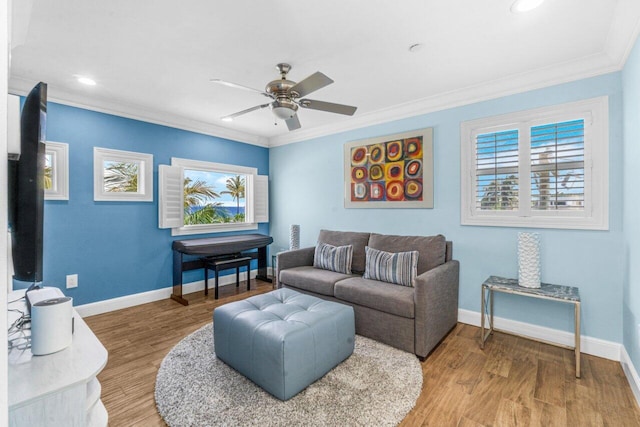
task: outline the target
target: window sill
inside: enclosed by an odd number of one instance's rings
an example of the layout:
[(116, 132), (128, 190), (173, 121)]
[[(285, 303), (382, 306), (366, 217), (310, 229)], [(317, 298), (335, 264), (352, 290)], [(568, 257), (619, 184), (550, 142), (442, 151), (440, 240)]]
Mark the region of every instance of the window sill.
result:
[(253, 230), (258, 228), (258, 223), (245, 223), (241, 224), (233, 223), (223, 223), (225, 224), (207, 225), (194, 225), (177, 228), (172, 228), (171, 235), (176, 236), (190, 235), (214, 233), (234, 231)]
[(496, 216), (492, 217), (484, 216), (476, 216), (472, 217), (462, 218), (461, 225), (476, 226), (508, 227), (531, 228), (569, 229), (588, 230), (609, 230), (608, 219), (602, 219), (579, 217), (534, 217)]

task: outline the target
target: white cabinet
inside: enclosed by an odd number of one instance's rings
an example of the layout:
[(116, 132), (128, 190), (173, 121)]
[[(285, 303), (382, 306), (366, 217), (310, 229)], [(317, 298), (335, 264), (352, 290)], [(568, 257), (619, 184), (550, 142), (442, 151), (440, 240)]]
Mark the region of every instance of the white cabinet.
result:
[[(96, 377), (106, 364), (108, 352), (74, 309), (74, 332), (71, 346), (59, 352), (43, 356), (33, 356), (29, 349), (24, 350), (12, 349), (8, 357), (8, 384), (9, 426), (24, 426), (107, 426), (108, 414), (100, 399), (101, 387)], [(23, 299), (8, 305), (10, 309), (27, 310)], [(8, 295), (8, 301), (14, 301), (24, 295), (23, 290), (13, 292)], [(9, 325), (19, 315), (14, 312), (9, 312)]]

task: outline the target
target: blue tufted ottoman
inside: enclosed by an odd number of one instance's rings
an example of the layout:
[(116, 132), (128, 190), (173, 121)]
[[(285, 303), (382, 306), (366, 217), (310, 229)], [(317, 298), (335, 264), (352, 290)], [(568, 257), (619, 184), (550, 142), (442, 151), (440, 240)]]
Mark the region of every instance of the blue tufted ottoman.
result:
[(267, 293), (251, 297), (244, 300), (226, 304), (215, 309), (213, 315), (215, 354), (222, 360), (274, 396), (282, 400), (287, 400), (324, 375), (352, 354), (354, 347), (355, 326), (353, 309), (349, 306), (324, 300), (287, 289), (280, 289)]

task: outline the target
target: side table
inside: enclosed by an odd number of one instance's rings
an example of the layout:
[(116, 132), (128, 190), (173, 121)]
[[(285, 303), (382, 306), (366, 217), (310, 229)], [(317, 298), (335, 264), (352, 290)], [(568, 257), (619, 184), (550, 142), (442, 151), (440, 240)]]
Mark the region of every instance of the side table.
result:
[[(529, 288), (518, 286), (518, 280), (495, 276), (491, 276), (482, 284), (481, 305), (481, 340), (480, 347), (484, 350), (484, 344), (494, 330), (560, 347), (575, 351), (576, 378), (580, 378), (580, 302), (579, 289), (575, 287), (557, 285), (542, 283), (540, 288)], [(542, 340), (524, 336), (507, 331), (501, 330), (494, 328), (494, 292), (500, 292), (572, 304), (574, 305), (574, 338), (575, 342), (574, 346), (567, 346)], [(488, 330), (485, 334), (485, 319), (488, 315), (489, 326)], [(486, 291), (488, 291), (488, 301), (486, 301), (485, 296)], [(487, 304), (489, 308), (489, 313), (487, 313)]]

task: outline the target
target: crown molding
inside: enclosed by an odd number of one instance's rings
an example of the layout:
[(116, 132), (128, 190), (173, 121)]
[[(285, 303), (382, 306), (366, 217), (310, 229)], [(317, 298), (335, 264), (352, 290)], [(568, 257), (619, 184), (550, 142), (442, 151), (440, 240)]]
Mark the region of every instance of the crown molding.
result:
[[(49, 101), (70, 106), (156, 124), (212, 136), (264, 147), (268, 147), (268, 139), (263, 137), (223, 127), (159, 111), (151, 111), (141, 106), (130, 103), (114, 102), (94, 97), (89, 98), (66, 92), (53, 87), (49, 87), (48, 94)], [(22, 96), (26, 96), (36, 82), (16, 76), (11, 76), (9, 80), (9, 93)]]
[[(298, 130), (269, 138), (187, 118), (159, 111), (153, 111), (131, 103), (118, 103), (103, 99), (86, 97), (50, 88), (49, 99), (54, 102), (199, 133), (264, 147), (275, 147), (381, 124), (525, 92), (619, 71), (623, 68), (626, 61), (640, 34), (640, 3), (635, 0), (622, 0), (615, 10), (611, 28), (602, 52), (551, 66), (533, 70), (446, 92), (420, 99), (357, 115), (338, 123)], [(13, 75), (9, 80), (9, 92), (18, 95), (26, 95), (35, 82)]]
[(640, 3), (636, 0), (620, 0), (615, 9), (609, 33), (605, 45), (605, 51), (609, 56), (613, 63), (617, 64), (619, 69), (623, 68), (640, 34), (640, 21), (637, 16), (640, 16)]
[(613, 62), (608, 54), (600, 53), (548, 67), (534, 70), (500, 79), (439, 94), (417, 100), (362, 114), (337, 124), (308, 129), (304, 129), (269, 138), (269, 147), (280, 146), (365, 127), (412, 117), (521, 93), (618, 71), (625, 65), (617, 61)]

